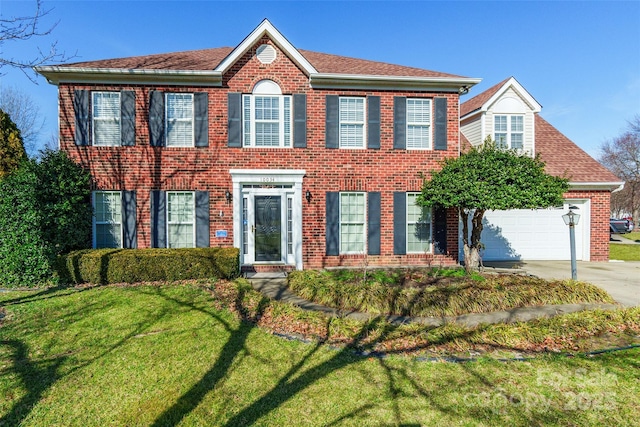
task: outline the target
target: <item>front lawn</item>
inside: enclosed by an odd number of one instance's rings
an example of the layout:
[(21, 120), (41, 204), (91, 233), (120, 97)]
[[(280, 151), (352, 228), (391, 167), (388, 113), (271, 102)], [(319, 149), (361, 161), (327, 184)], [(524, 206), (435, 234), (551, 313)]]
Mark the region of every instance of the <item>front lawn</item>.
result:
[[(640, 366), (640, 348), (588, 356), (544, 353), (528, 361), (501, 362), (485, 356), (471, 363), (435, 363), (396, 354), (390, 342), (415, 354), (429, 355), (432, 349), (456, 350), (470, 355), (497, 348), (515, 355), (547, 350), (576, 352), (581, 339), (597, 336), (620, 346), (636, 342), (640, 327), (640, 309), (575, 314), (523, 324), (486, 326), (470, 329), (450, 325), (436, 329), (416, 326), (395, 327), (376, 320), (366, 323), (326, 318), (279, 303), (268, 302), (242, 281), (235, 282), (93, 287), (0, 293), (0, 425), (14, 426), (193, 425), (239, 426), (417, 425), (632, 425), (640, 416), (637, 400), (640, 390), (635, 367)], [(317, 338), (307, 343), (274, 336), (271, 331)], [(387, 357), (362, 357), (353, 352), (379, 350), (387, 345)]]
[(614, 243), (610, 243), (610, 251), (609, 260), (635, 261), (640, 261), (640, 245), (626, 244)]

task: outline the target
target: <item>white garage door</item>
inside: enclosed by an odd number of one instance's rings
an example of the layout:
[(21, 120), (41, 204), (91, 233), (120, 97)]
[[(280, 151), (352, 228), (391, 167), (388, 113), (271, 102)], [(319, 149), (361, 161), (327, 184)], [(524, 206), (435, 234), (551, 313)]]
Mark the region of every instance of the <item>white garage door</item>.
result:
[(484, 216), (481, 240), (484, 245), (482, 256), (483, 261), (540, 260), (570, 260), (570, 247), (569, 228), (562, 219), (562, 215), (567, 212), (570, 204), (579, 208), (576, 213), (580, 214), (580, 220), (575, 229), (576, 241), (576, 256), (577, 260), (588, 259), (589, 235), (584, 233), (589, 229), (589, 204), (584, 201), (572, 201), (561, 208), (530, 210), (487, 211)]

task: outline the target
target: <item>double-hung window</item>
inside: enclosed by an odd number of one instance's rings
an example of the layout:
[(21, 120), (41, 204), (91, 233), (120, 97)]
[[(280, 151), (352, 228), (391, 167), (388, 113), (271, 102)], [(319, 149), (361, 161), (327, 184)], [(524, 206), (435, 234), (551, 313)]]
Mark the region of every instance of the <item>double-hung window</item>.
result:
[(431, 210), (416, 203), (417, 199), (419, 193), (407, 193), (406, 201), (407, 225), (406, 235), (407, 253), (422, 253), (431, 252)]
[(122, 248), (122, 193), (119, 191), (97, 191), (93, 193), (94, 221), (94, 248)]
[(168, 248), (188, 248), (195, 247), (195, 199), (194, 192), (173, 192), (167, 193), (167, 244)]
[(523, 149), (524, 116), (520, 115), (494, 115), (494, 138), (497, 146), (502, 148)]
[(291, 96), (285, 95), (243, 95), (243, 104), (244, 142), (244, 147), (291, 147), (291, 132), (292, 126), (291, 103)]
[(292, 147), (292, 97), (288, 95), (283, 95), (278, 84), (270, 80), (262, 80), (256, 84), (252, 94), (245, 94), (242, 99), (243, 147)]
[(193, 94), (187, 93), (166, 93), (166, 146), (171, 147), (190, 147), (194, 145), (194, 111)]
[(366, 135), (365, 124), (366, 111), (365, 104), (365, 98), (361, 97), (339, 97), (339, 148), (365, 148)]
[(340, 253), (347, 254), (358, 254), (365, 253), (366, 249), (366, 193), (356, 192), (342, 192), (340, 195)]
[(118, 146), (121, 142), (121, 96), (120, 92), (92, 92), (93, 145), (98, 146)]
[(431, 122), (431, 99), (407, 99), (406, 111), (407, 117), (406, 149), (431, 149), (431, 133), (432, 129)]

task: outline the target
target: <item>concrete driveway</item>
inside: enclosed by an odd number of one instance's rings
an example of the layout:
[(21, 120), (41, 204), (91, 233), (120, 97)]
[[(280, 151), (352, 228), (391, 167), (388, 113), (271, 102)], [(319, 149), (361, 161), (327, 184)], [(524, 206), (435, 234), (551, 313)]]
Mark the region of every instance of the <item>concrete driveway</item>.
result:
[[(577, 280), (588, 282), (603, 288), (619, 303), (625, 306), (640, 306), (640, 262), (618, 262), (614, 261), (606, 262), (595, 262), (577, 261)], [(518, 268), (532, 275), (545, 279), (571, 279), (570, 261), (521, 261), (516, 263), (486, 263), (486, 267), (509, 267)]]

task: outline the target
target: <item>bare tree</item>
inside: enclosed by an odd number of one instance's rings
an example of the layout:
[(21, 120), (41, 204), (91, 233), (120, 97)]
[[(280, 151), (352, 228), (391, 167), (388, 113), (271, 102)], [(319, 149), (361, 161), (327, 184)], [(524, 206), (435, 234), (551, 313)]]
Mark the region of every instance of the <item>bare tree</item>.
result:
[[(49, 36), (52, 33), (58, 22), (46, 27), (41, 28), (41, 20), (50, 13), (52, 9), (43, 9), (41, 0), (36, 0), (36, 10), (32, 15), (28, 16), (8, 17), (0, 17), (0, 52), (5, 52), (3, 47), (6, 42), (14, 42), (25, 41), (35, 37)], [(29, 59), (21, 58), (5, 57), (3, 53), (0, 53), (0, 72), (7, 67), (20, 69), (32, 82), (36, 83), (36, 75), (33, 71), (33, 67), (53, 62), (67, 62), (70, 58), (63, 52), (59, 52), (57, 46), (57, 41), (50, 44), (48, 51), (38, 48), (38, 53)]]
[(600, 157), (600, 162), (615, 174), (626, 182), (625, 189), (612, 195), (612, 213), (618, 215), (622, 212), (631, 213), (637, 222), (640, 217), (640, 115), (636, 115), (633, 119), (628, 122), (627, 128), (621, 135), (603, 143), (601, 147), (602, 153)]
[(45, 124), (45, 119), (41, 116), (39, 107), (26, 92), (14, 87), (3, 87), (0, 96), (0, 108), (9, 115), (20, 131), (26, 151), (33, 156), (35, 151), (38, 139)]

